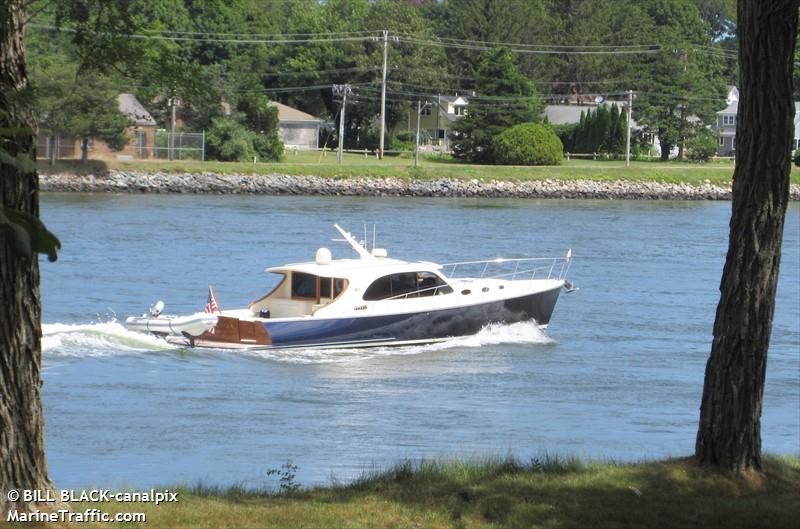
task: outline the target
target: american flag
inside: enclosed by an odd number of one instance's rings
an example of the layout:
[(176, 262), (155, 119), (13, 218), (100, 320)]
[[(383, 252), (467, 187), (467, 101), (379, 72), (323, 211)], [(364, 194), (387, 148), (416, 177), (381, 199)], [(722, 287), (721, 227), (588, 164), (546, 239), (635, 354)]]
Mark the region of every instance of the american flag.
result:
[(205, 307), (205, 313), (216, 313), (220, 312), (219, 306), (216, 299), (213, 289), (210, 285), (209, 290), (207, 301)]

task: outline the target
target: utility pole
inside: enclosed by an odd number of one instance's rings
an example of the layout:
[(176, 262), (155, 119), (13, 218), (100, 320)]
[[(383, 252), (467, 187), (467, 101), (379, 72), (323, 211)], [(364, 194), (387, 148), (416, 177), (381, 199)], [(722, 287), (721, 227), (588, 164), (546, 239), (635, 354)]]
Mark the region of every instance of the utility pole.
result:
[(628, 107), (627, 118), (626, 151), (625, 155), (626, 163), (626, 167), (630, 166), (631, 129), (632, 117), (632, 111), (633, 95), (632, 90), (628, 90)]
[(379, 159), (383, 160), (384, 154), (385, 120), (386, 96), (387, 65), (388, 53), (388, 30), (383, 30), (383, 42), (384, 40), (383, 55), (382, 84), (381, 97), (380, 125), (379, 128)]
[(344, 132), (344, 128), (346, 112), (347, 96), (351, 91), (351, 87), (347, 84), (342, 85), (333, 85), (333, 92), (335, 96), (342, 96), (342, 103), (340, 115), (338, 147), (337, 156), (337, 164), (341, 164), (343, 160)]
[(437, 104), (435, 109), (436, 115), (436, 143), (440, 148), (440, 154), (441, 152), (441, 146), (439, 142), (440, 126), (440, 119), (441, 99), (441, 95), (439, 92), (437, 95)]
[(427, 101), (424, 106), (421, 104), (421, 100), (418, 100), (417, 123), (416, 132), (414, 165), (415, 169), (418, 165), (419, 157), (420, 131), (420, 127), (421, 113), (422, 109), (427, 107), (429, 104)]
[(169, 101), (171, 108), (171, 129), (169, 145), (169, 153), (168, 160), (175, 160), (174, 153), (174, 140), (175, 136), (176, 116), (176, 108), (175, 97), (169, 99)]

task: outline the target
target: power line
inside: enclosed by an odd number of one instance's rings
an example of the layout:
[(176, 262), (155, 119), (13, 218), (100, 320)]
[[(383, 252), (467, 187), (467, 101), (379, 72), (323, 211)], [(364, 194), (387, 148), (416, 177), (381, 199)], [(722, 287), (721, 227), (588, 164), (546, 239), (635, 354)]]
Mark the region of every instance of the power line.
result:
[[(653, 45), (650, 47), (643, 47), (636, 49), (588, 49), (584, 50), (572, 49), (538, 48), (540, 49), (516, 47), (508, 47), (509, 51), (513, 53), (523, 54), (544, 55), (609, 55), (661, 53), (665, 49), (658, 45)], [(488, 51), (494, 48), (491, 46), (476, 44), (460, 44), (406, 37), (399, 37), (399, 41), (414, 44), (429, 46), (435, 46), (452, 49), (460, 49), (478, 51)]]
[[(526, 43), (510, 42), (488, 41), (461, 39), (436, 36), (435, 39), (444, 43), (460, 45), (476, 45), (492, 47), (504, 47), (527, 48), (540, 49), (544, 48), (561, 49), (567, 49), (571, 48), (578, 49), (615, 49), (638, 48), (645, 48), (659, 46), (658, 44), (602, 45), (588, 44), (578, 44), (574, 45), (560, 44)], [(412, 38), (419, 39), (421, 36), (410, 34), (401, 33), (397, 35), (402, 38)]]
[[(137, 34), (131, 33), (129, 34), (123, 34), (118, 36), (136, 40), (159, 40), (179, 42), (193, 42), (204, 43), (208, 42), (234, 44), (306, 44), (304, 43), (363, 41), (372, 40), (373, 36), (352, 36), (288, 39), (284, 38), (280, 39), (238, 38), (233, 39), (225, 38), (204, 38), (173, 36)], [(77, 29), (38, 24), (28, 24), (28, 26), (38, 29), (43, 29), (57, 32), (61, 31), (73, 33), (77, 33)]]

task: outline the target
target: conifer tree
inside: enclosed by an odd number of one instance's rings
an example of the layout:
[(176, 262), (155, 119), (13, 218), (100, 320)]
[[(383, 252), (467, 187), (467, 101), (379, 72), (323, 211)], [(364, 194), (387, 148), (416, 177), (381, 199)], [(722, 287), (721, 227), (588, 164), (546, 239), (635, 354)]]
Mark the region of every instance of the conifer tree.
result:
[(477, 72), (477, 96), (470, 98), (466, 116), (457, 122), (454, 128), (457, 138), (453, 146), (454, 156), (461, 159), (481, 163), (492, 163), (494, 159), (491, 149), (492, 140), (503, 131), (517, 124), (539, 121), (543, 108), (540, 98), (536, 97), (534, 84), (520, 73), (515, 65), (510, 51), (502, 47), (486, 52)]

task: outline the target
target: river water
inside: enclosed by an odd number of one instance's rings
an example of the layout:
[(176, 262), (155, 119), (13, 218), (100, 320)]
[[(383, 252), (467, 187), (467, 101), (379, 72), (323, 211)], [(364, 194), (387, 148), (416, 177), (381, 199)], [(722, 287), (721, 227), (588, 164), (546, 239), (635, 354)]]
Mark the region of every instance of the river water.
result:
[[(42, 262), (46, 446), (51, 474), (59, 487), (114, 486), (145, 487), (181, 483), (240, 484), (257, 487), (275, 484), (266, 472), (292, 460), (303, 485), (345, 480), (404, 459), (516, 455), (524, 460), (545, 453), (631, 461), (692, 453), (703, 381), (727, 240), (730, 202), (677, 202), (225, 196), (95, 195), (44, 194), (41, 215), (64, 243), (58, 263)], [(126, 332), (118, 322), (163, 298), (169, 314), (203, 310), (209, 284), (215, 285), (222, 308), (242, 305), (261, 296), (275, 283), (264, 267), (312, 259), (317, 247), (328, 246), (336, 257), (352, 256), (350, 249), (335, 241), (334, 221), (359, 234), (365, 222), (377, 224), (379, 245), (395, 257), (447, 262), (487, 258), (561, 255), (572, 247), (575, 258), (569, 277), (581, 290), (560, 298), (546, 335), (527, 324), (484, 329), (479, 335), (430, 346), (340, 351), (243, 352), (201, 351), (170, 346), (157, 339)], [(764, 450), (779, 453), (800, 453), (800, 206), (791, 204), (787, 217), (783, 258), (767, 376), (762, 429)]]

